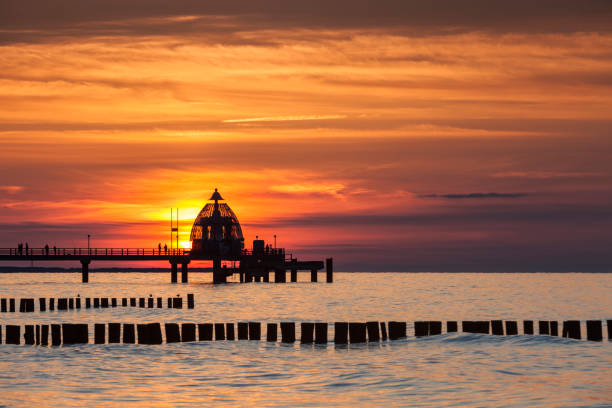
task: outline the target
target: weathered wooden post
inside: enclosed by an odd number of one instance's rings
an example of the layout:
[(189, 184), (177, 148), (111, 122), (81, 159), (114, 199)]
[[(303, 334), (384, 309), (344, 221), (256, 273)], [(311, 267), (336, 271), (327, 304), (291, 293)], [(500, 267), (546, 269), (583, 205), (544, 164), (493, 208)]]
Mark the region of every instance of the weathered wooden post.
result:
[(114, 296), (111, 300), (111, 307), (115, 308), (116, 306), (117, 308), (117, 298), (114, 298)]
[(506, 330), (506, 334), (507, 336), (514, 335), (518, 335), (518, 325), (516, 321), (505, 321)]
[(276, 342), (277, 340), (277, 324), (275, 323), (267, 323), (266, 337), (268, 342)]
[(141, 297), (140, 299), (139, 297), (139, 306), (140, 308), (144, 308), (145, 306), (145, 298)]
[(58, 298), (58, 302), (57, 307), (58, 310), (67, 310), (68, 308), (68, 302), (67, 298)]
[(161, 327), (160, 323), (150, 323), (148, 324), (147, 325), (147, 330), (148, 334), (149, 344), (155, 345), (159, 345), (162, 344), (162, 338)]
[(41, 312), (45, 312), (46, 310), (46, 299), (44, 298), (39, 298), (39, 311)]
[(51, 330), (52, 346), (57, 346), (61, 345), (62, 340), (61, 333), (61, 325), (57, 324), (52, 324), (51, 326)]
[(246, 322), (238, 322), (238, 340), (248, 340), (248, 323)]
[(556, 321), (551, 321), (549, 322), (550, 334), (552, 336), (558, 336), (558, 322)]
[(9, 344), (18, 345), (20, 344), (20, 326), (14, 325), (7, 325), (5, 326), (6, 332), (6, 339), (5, 344)]
[(608, 338), (609, 341), (612, 340), (612, 320), (607, 320)]
[(286, 273), (285, 269), (279, 268), (275, 268), (274, 272), (275, 274), (275, 283), (285, 283), (286, 281)]
[(34, 335), (34, 326), (32, 325), (25, 325), (24, 336), (24, 344), (29, 345), (33, 345), (35, 344)]
[(314, 324), (315, 330), (315, 344), (327, 344), (328, 340), (328, 323), (326, 322), (318, 322)]
[(49, 333), (49, 325), (41, 325), (41, 339), (40, 344), (43, 346), (48, 346), (49, 342), (48, 343)]
[(137, 339), (137, 343), (140, 344), (150, 344), (150, 342), (148, 328), (147, 324), (136, 324)]
[(109, 306), (109, 299), (105, 297), (103, 298), (101, 298), (101, 307), (104, 308), (108, 308)]
[(266, 267), (265, 267), (263, 271), (263, 282), (267, 282), (266, 283), (270, 282), (270, 269)]
[(281, 333), (281, 341), (284, 343), (291, 343), (295, 342), (295, 322), (282, 322), (280, 323)]
[(186, 261), (184, 260), (181, 264), (181, 282), (184, 283), (188, 283), (188, 266), (189, 262), (187, 259)]
[(79, 297), (78, 296), (75, 300), (75, 308), (77, 309), (81, 309), (81, 298)]
[(80, 261), (82, 265), (82, 283), (88, 283), (89, 281), (89, 272), (88, 268), (91, 261), (90, 259), (82, 258)]
[(504, 336), (503, 323), (501, 320), (492, 320), (491, 322), (491, 326), (492, 334), (495, 335)]
[(169, 297), (167, 299), (167, 308), (172, 308), (173, 306), (173, 298)]
[(490, 321), (463, 321), (462, 324), (463, 332), (467, 333), (484, 334), (490, 334)]
[[(93, 307), (95, 308), (99, 308), (100, 306), (100, 299), (98, 298), (94, 298), (93, 301)], [(63, 299), (59, 299), (58, 302), (58, 309), (60, 308), (59, 306), (59, 302)]]
[(379, 326), (379, 322), (375, 321), (369, 321), (371, 322), (366, 322), (368, 341), (371, 342), (376, 342), (380, 341)]
[(442, 322), (440, 321), (430, 321), (429, 324), (429, 335), (441, 335), (442, 333)]
[(326, 279), (327, 283), (332, 283), (333, 281), (333, 258), (327, 258), (326, 261)]
[(248, 322), (248, 332), (249, 340), (257, 340), (257, 341), (261, 340), (261, 323), (259, 322)]
[(380, 326), (382, 338), (383, 341), (386, 341), (388, 338), (386, 326), (386, 323), (384, 322), (380, 322)]
[(109, 340), (108, 338), (108, 340), (109, 344), (114, 343), (120, 343), (121, 340), (120, 335), (121, 324), (119, 323), (108, 323)]
[(134, 324), (130, 324), (124, 323), (123, 326), (123, 343), (126, 344), (134, 344), (135, 342), (135, 328)]
[(188, 309), (194, 309), (195, 304), (194, 301), (194, 294), (189, 294), (188, 293), (187, 298)]
[(181, 341), (184, 342), (192, 342), (196, 341), (196, 327), (194, 323), (182, 323), (181, 328)]
[(153, 308), (154, 306), (154, 300), (151, 294), (147, 300), (147, 307), (149, 308)]
[(301, 325), (301, 343), (304, 344), (308, 344), (313, 343), (314, 339), (314, 323), (308, 322), (302, 322)]
[(178, 279), (178, 266), (177, 262), (172, 259), (170, 260), (171, 268), (171, 283), (177, 283)]
[(531, 320), (524, 320), (523, 323), (523, 331), (525, 335), (533, 335), (534, 333), (534, 328), (533, 321)]
[(406, 332), (407, 327), (406, 322), (391, 321), (388, 323), (389, 335), (389, 339), (391, 340), (395, 340), (407, 337)]
[(180, 333), (178, 324), (176, 323), (165, 323), (166, 343), (170, 343), (179, 342), (181, 341)]
[(317, 282), (318, 280), (318, 270), (316, 269), (311, 269), (311, 282)]
[(539, 321), (539, 335), (550, 335), (550, 325), (549, 321)]
[(580, 321), (574, 320), (570, 320), (568, 321), (564, 321), (563, 324), (563, 337), (575, 339), (581, 340), (581, 332)]
[(199, 341), (212, 341), (213, 339), (213, 324), (211, 323), (204, 323), (202, 324), (198, 324), (198, 329)]
[(334, 343), (337, 344), (347, 344), (348, 342), (348, 333), (349, 323), (345, 322), (335, 322), (334, 325)]
[(174, 298), (173, 299), (173, 308), (178, 309), (182, 309), (182, 297), (178, 296)]
[(349, 322), (349, 339), (350, 343), (362, 343), (366, 342), (366, 324), (359, 322)]
[(97, 344), (105, 344), (105, 324), (100, 324), (96, 323), (95, 325), (94, 323), (94, 343)]
[(599, 320), (587, 320), (586, 324), (587, 334), (587, 340), (594, 341), (603, 341), (602, 326), (602, 322)]
[(7, 300), (6, 298), (2, 298), (1, 300), (0, 298), (0, 312), (4, 313), (7, 312)]
[(415, 321), (414, 323), (415, 337), (419, 337), (428, 336), (429, 334), (429, 326), (427, 321)]
[(225, 340), (225, 325), (222, 323), (216, 323), (214, 324), (215, 334), (215, 340), (219, 341), (220, 340)]
[(127, 307), (128, 303), (128, 299), (124, 297), (123, 299), (122, 297), (122, 307)]
[(14, 311), (15, 313), (15, 300), (16, 299), (13, 298), (9, 299), (9, 312), (13, 313)]
[(234, 323), (226, 323), (226, 339), (229, 341), (234, 341), (235, 339), (235, 334)]
[(68, 309), (72, 310), (73, 308), (74, 310), (74, 300), (73, 298), (69, 298), (68, 301)]
[(297, 269), (293, 268), (290, 273), (290, 278), (291, 282), (297, 282)]
[(157, 300), (157, 308), (162, 308), (163, 306), (163, 302), (162, 297), (158, 297)]
[[(35, 343), (36, 345), (40, 345), (41, 339), (41, 327), (40, 325), (36, 325), (35, 328)], [(1, 344), (1, 340), (0, 342)]]
[(87, 309), (91, 308), (91, 298), (87, 297), (85, 300), (85, 308), (87, 308)]

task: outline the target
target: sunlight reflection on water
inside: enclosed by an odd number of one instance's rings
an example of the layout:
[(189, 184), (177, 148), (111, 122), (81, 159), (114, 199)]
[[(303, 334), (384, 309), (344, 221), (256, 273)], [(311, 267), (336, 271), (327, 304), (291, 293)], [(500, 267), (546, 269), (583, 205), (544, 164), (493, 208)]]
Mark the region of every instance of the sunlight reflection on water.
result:
[[(447, 334), (429, 338), (337, 347), (240, 341), (215, 342), (150, 346), (126, 345), (84, 345), (55, 348), (0, 345), (2, 406), (192, 406), (196, 405), (267, 406), (440, 406), (612, 406), (612, 342), (595, 343), (542, 336), (493, 337), (481, 335)], [(488, 319), (612, 319), (612, 275), (594, 274), (336, 274), (336, 283), (259, 284), (214, 286), (197, 282), (210, 282), (210, 275), (192, 273), (190, 285), (169, 285), (169, 274), (91, 274), (91, 284), (80, 285), (78, 274), (0, 274), (0, 297), (42, 297), (79, 296), (138, 297), (195, 294), (196, 308), (176, 310), (164, 309), (115, 308), (61, 312), (9, 313), (0, 315), (2, 325), (51, 322), (77, 322), (92, 323), (123, 322), (233, 322), (251, 320), (265, 322), (294, 321), (437, 320)]]

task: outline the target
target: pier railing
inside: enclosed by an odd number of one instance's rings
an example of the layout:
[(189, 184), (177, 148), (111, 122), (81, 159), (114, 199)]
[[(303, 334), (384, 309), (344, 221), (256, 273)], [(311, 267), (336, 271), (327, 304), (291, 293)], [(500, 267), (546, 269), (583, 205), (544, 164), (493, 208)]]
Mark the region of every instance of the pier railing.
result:
[(170, 248), (166, 249), (152, 248), (56, 248), (58, 247), (28, 248), (0, 248), (0, 256), (7, 256), (23, 257), (30, 256), (47, 256), (51, 257), (56, 256), (103, 256), (101, 255), (110, 256), (178, 256), (189, 255), (190, 250), (182, 248)]

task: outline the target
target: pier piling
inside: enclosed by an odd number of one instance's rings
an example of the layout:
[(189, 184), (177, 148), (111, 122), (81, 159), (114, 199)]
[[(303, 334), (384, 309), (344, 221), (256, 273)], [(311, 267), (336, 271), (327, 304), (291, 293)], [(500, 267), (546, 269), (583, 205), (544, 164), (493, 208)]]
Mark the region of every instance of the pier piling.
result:
[(385, 322), (380, 322), (380, 325), (382, 340), (385, 341), (388, 339), (386, 324)]
[(424, 321), (415, 321), (414, 323), (415, 337), (429, 336), (428, 335), (429, 333), (428, 322)]
[(524, 320), (523, 323), (523, 331), (525, 335), (533, 335), (534, 333), (534, 328), (533, 321), (531, 320)]
[(407, 336), (407, 330), (406, 332), (407, 327), (406, 322), (390, 321), (389, 323), (388, 321), (389, 337), (390, 340), (395, 340), (408, 337)]
[(275, 323), (267, 323), (266, 334), (266, 340), (269, 342), (276, 342), (277, 340), (277, 324)]
[(235, 334), (234, 323), (226, 323), (226, 339), (229, 341), (234, 341), (235, 339)]
[(15, 312), (15, 300), (16, 299), (13, 298), (9, 299), (9, 312)]
[(284, 343), (294, 343), (295, 341), (295, 322), (282, 322), (280, 323), (281, 335), (281, 341)]
[(379, 324), (379, 322), (375, 321), (369, 321), (371, 322), (366, 322), (367, 332), (368, 341), (371, 342), (376, 342), (380, 341)]
[(177, 323), (165, 323), (166, 342), (169, 344), (170, 343), (180, 342), (181, 340), (180, 334), (179, 327)]
[(238, 322), (238, 340), (248, 340), (248, 323), (246, 322)]
[(316, 269), (312, 269), (311, 272), (311, 282), (317, 282), (318, 280), (318, 270)]
[(178, 279), (178, 272), (177, 263), (172, 261), (170, 261), (171, 265), (171, 283), (177, 283)]
[(469, 333), (486, 334), (490, 333), (490, 321), (463, 321), (462, 324), (463, 332)]
[(126, 344), (134, 344), (135, 342), (135, 328), (134, 324), (123, 323), (123, 343)]
[(24, 344), (29, 345), (35, 345), (34, 326), (32, 325), (25, 325), (24, 332)]
[(447, 321), (447, 333), (457, 332), (458, 330), (458, 325), (456, 321)]
[(188, 294), (187, 297), (187, 301), (188, 309), (194, 309), (195, 304), (194, 301), (194, 294)]
[(1, 300), (0, 298), (0, 312), (5, 313), (7, 312), (7, 300), (6, 298), (2, 298)]
[(291, 269), (290, 276), (290, 281), (294, 283), (295, 282), (297, 282), (297, 269)]
[(350, 343), (366, 343), (366, 324), (361, 322), (349, 322), (349, 339)]
[(334, 325), (334, 343), (337, 344), (347, 344), (348, 342), (348, 335), (349, 323), (345, 322), (335, 322)]
[(188, 283), (188, 263), (190, 262), (182, 262), (181, 265), (181, 282), (184, 283)]
[(181, 341), (184, 342), (195, 342), (196, 340), (196, 325), (193, 323), (183, 323), (181, 326)]
[(213, 339), (213, 324), (211, 323), (205, 323), (201, 324), (198, 324), (198, 331), (199, 341), (212, 341)]
[(57, 346), (61, 345), (62, 338), (61, 333), (61, 325), (57, 324), (52, 324), (51, 327), (51, 336), (52, 346)]
[[(99, 308), (100, 306), (100, 299), (98, 298), (93, 298), (93, 307), (95, 308)], [(59, 299), (58, 301), (59, 302), (62, 299)], [(59, 303), (58, 304), (58, 310), (59, 308)]]
[(578, 339), (577, 340), (581, 339), (581, 332), (580, 321), (572, 320), (568, 320), (570, 321), (564, 321), (563, 324), (563, 337), (574, 339)]
[(49, 342), (48, 343), (49, 335), (49, 325), (44, 324), (46, 325), (41, 325), (41, 334), (40, 345), (43, 346), (48, 346)]
[(249, 322), (248, 325), (248, 334), (249, 340), (261, 340), (261, 323), (259, 322)]
[(599, 320), (589, 320), (586, 322), (587, 336), (587, 340), (594, 341), (603, 341), (602, 326), (602, 322)]
[(6, 328), (6, 339), (5, 343), (8, 344), (19, 345), (20, 343), (20, 332), (21, 327), (16, 325), (6, 325), (5, 330)]
[(503, 322), (500, 320), (492, 320), (491, 323), (491, 331), (493, 335), (503, 336), (504, 334), (503, 326)]
[(310, 344), (314, 342), (314, 323), (308, 322), (302, 322), (301, 325), (301, 343), (304, 344)]
[(539, 321), (539, 335), (550, 335), (550, 322), (548, 321)]
[(46, 311), (46, 299), (44, 298), (39, 298), (39, 310), (42, 312)]
[(80, 261), (82, 265), (82, 283), (88, 283), (89, 281), (89, 265), (91, 261), (88, 259), (81, 259)]
[(225, 325), (222, 323), (216, 323), (214, 324), (215, 334), (215, 340), (217, 341), (221, 340), (225, 340)]
[(516, 321), (507, 321), (505, 322), (506, 330), (506, 334), (507, 336), (514, 335), (518, 335), (518, 326)]
[(89, 297), (85, 299), (85, 306), (87, 309), (91, 308), (91, 300)]
[(106, 343), (105, 328), (105, 324), (100, 324), (96, 323), (95, 325), (94, 323), (94, 343), (97, 344), (104, 344)]
[(326, 258), (326, 279), (327, 283), (332, 283), (333, 281), (333, 258)]
[(327, 344), (328, 340), (328, 323), (324, 322), (316, 322), (314, 328), (315, 326), (315, 344)]
[(558, 322), (556, 321), (551, 321), (549, 322), (550, 334), (552, 336), (558, 336)]
[(108, 335), (109, 339), (108, 340), (109, 344), (114, 343), (120, 343), (121, 337), (120, 339), (120, 334), (121, 324), (119, 323), (108, 323), (108, 330), (109, 334)]

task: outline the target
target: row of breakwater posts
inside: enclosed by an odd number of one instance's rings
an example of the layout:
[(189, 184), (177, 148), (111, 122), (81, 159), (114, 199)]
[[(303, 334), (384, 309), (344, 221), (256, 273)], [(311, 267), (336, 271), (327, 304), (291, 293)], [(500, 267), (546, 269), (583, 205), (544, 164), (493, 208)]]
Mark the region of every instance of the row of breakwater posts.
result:
[[(164, 302), (164, 297), (158, 297), (154, 298), (151, 294), (148, 298), (140, 297), (106, 298), (108, 297), (94, 298), (87, 297), (83, 298), (79, 297), (73, 298), (38, 298), (38, 311), (42, 312), (51, 311), (63, 311), (76, 309), (105, 308), (113, 308), (118, 307), (120, 302), (121, 307), (158, 308), (163, 308)], [(15, 312), (35, 312), (36, 298), (23, 298), (19, 299), (19, 309), (16, 308), (16, 299), (12, 298), (9, 299), (3, 298), (0, 301), (0, 313)], [(166, 302), (167, 308), (172, 308), (183, 309), (183, 298), (178, 295), (174, 297), (168, 297)], [(195, 307), (194, 294), (187, 294), (187, 308), (192, 309)]]
[[(162, 331), (162, 323), (129, 324), (125, 323), (94, 324), (93, 344), (111, 344), (116, 343), (153, 345), (158, 344), (171, 343), (203, 341), (262, 340), (262, 324), (258, 322), (240, 322), (236, 323), (164, 323), (164, 337)], [(335, 322), (333, 341), (336, 345), (370, 343), (407, 338), (407, 323), (396, 321), (385, 322), (371, 321), (369, 322)], [(25, 325), (23, 331), (24, 345), (54, 346), (90, 343), (89, 324), (64, 323), (60, 324)], [(462, 321), (462, 332), (470, 333), (514, 336), (518, 334), (518, 323), (514, 321), (491, 320), (493, 321)], [(266, 323), (266, 342), (296, 343), (296, 322), (282, 322), (280, 323)], [(328, 344), (328, 323), (312, 322), (302, 322), (300, 344)], [(439, 321), (418, 321), (413, 323), (415, 337), (442, 335), (443, 324)], [(581, 340), (581, 322), (577, 320), (562, 321), (562, 337)], [(586, 325), (586, 339), (592, 341), (603, 341), (602, 320), (587, 320)], [(21, 345), (21, 325), (5, 325), (4, 344)], [(539, 335), (559, 336), (559, 325), (557, 321), (538, 321)], [(534, 335), (534, 321), (527, 320), (523, 322), (523, 335)], [(446, 325), (447, 333), (458, 332), (458, 321), (449, 321)], [(607, 320), (608, 340), (612, 340), (612, 320)], [(0, 324), (0, 344), (2, 339), (2, 328)]]

